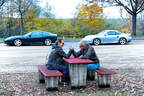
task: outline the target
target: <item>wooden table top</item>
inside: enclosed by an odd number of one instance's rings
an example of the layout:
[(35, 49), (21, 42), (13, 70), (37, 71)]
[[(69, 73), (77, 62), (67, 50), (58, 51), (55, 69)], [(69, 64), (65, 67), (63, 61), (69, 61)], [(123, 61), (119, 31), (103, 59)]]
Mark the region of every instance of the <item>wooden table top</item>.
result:
[(74, 58), (70, 58), (68, 59), (64, 58), (64, 61), (68, 63), (69, 64), (89, 64), (94, 63), (94, 61), (87, 59)]

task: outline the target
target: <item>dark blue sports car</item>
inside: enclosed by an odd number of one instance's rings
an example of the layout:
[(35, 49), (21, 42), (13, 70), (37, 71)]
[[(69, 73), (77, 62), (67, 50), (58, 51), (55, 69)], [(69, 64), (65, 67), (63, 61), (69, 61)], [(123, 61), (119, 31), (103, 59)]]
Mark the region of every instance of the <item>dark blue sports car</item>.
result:
[(33, 31), (31, 32), (30, 32), (24, 35), (18, 36), (13, 36), (9, 37), (4, 40), (5, 44), (9, 45), (13, 45), (18, 46), (24, 45), (39, 44), (43, 44), (48, 46), (52, 44), (53, 42), (54, 44), (57, 39), (57, 34), (54, 34), (42, 31)]

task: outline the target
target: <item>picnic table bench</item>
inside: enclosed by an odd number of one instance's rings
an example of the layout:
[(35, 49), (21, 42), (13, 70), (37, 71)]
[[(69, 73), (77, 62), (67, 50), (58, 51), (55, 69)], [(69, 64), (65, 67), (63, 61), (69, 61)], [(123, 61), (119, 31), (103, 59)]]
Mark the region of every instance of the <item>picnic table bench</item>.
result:
[(101, 67), (98, 69), (93, 71), (96, 72), (97, 72), (98, 85), (101, 89), (102, 88), (110, 87), (111, 83), (111, 75), (113, 74), (117, 74), (117, 72), (110, 70), (106, 68)]
[(41, 83), (45, 83), (46, 85), (46, 90), (57, 90), (58, 89), (58, 85), (59, 77), (64, 75), (59, 71), (57, 70), (47, 70), (45, 65), (38, 65), (37, 68), (38, 68), (39, 78), (39, 82)]
[(95, 74), (96, 76), (95, 71), (97, 73), (97, 77), (98, 85), (100, 88), (105, 88), (110, 87), (111, 83), (111, 75), (116, 74), (118, 73), (116, 72), (111, 70), (103, 67), (100, 67), (100, 68), (96, 70), (90, 71), (87, 72), (87, 79), (90, 80), (95, 80)]

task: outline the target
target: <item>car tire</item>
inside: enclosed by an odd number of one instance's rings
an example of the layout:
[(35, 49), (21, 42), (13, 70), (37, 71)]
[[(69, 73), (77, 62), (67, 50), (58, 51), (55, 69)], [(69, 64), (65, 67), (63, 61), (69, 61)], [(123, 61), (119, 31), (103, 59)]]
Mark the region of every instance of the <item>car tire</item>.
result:
[(93, 44), (97, 46), (98, 45), (101, 43), (100, 39), (94, 39), (93, 42)]
[(46, 46), (50, 46), (52, 43), (53, 42), (49, 39), (45, 39), (44, 43)]
[(17, 46), (21, 46), (22, 45), (22, 41), (19, 39), (15, 39), (14, 41), (14, 45)]
[(127, 43), (127, 40), (124, 38), (120, 38), (119, 42), (122, 46), (123, 45)]

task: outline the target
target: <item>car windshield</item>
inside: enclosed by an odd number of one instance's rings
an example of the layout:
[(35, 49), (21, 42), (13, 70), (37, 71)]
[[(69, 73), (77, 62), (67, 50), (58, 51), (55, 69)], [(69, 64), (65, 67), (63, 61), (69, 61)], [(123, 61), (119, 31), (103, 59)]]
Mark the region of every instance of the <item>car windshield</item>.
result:
[(47, 32), (43, 32), (43, 34), (47, 35), (51, 35), (51, 33)]
[(104, 35), (106, 32), (106, 30), (100, 32), (96, 35)]
[(47, 32), (43, 32), (48, 34), (51, 35), (53, 34), (48, 32)]
[(31, 35), (31, 32), (28, 33), (23, 36), (27, 36)]

